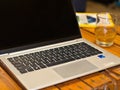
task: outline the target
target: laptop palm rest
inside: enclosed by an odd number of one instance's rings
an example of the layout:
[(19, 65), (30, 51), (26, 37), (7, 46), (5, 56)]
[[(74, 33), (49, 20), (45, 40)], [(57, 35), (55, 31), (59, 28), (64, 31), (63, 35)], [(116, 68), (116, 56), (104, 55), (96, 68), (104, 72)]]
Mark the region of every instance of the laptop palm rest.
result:
[(66, 78), (76, 75), (86, 73), (92, 71), (90, 70), (94, 70), (98, 68), (99, 67), (97, 67), (89, 62), (85, 60), (83, 61), (77, 62), (70, 64), (62, 66), (55, 68), (54, 69), (58, 74), (64, 78), (65, 78), (68, 77)]

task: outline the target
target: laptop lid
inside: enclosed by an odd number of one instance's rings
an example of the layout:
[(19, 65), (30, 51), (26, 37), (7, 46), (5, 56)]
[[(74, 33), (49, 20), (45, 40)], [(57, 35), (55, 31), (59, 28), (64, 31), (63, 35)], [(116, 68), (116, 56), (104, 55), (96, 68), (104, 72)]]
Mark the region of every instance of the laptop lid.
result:
[(1, 11), (0, 18), (0, 52), (1, 54), (6, 53), (8, 53), (23, 49), (29, 49), (27, 48), (37, 47), (41, 45), (45, 45), (55, 43), (62, 41), (70, 40), (81, 37), (79, 30), (79, 29), (75, 15), (72, 5), (70, 0), (6, 0), (1, 0), (0, 3), (0, 13)]

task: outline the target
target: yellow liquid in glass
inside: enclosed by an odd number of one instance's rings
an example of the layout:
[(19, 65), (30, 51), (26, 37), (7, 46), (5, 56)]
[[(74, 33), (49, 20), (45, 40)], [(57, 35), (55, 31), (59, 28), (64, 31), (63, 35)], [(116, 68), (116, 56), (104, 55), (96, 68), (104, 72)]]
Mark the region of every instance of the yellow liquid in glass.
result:
[(116, 35), (116, 32), (114, 28), (112, 27), (97, 27), (95, 30), (96, 41), (98, 45), (99, 44), (102, 46), (111, 46), (113, 43), (113, 41)]

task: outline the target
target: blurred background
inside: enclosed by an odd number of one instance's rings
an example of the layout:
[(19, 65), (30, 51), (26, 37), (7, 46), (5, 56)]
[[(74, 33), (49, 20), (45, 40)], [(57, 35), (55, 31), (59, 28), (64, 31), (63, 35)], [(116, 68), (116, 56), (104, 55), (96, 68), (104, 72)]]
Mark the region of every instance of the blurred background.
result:
[(78, 12), (109, 12), (116, 13), (120, 13), (120, 0), (72, 0), (73, 5), (77, 13)]

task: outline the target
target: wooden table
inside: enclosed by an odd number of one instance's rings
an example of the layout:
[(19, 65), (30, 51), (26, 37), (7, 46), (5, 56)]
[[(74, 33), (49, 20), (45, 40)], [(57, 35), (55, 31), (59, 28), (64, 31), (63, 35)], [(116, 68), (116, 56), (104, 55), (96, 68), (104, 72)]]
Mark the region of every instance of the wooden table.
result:
[[(18, 86), (16, 82), (11, 78), (10, 77), (0, 66), (0, 90), (22, 90), (22, 88)], [(103, 48), (110, 52), (120, 57), (120, 31), (118, 31), (118, 33), (115, 39), (115, 41), (114, 45), (108, 48)], [(81, 32), (84, 39), (85, 38), (90, 41), (94, 43), (95, 43), (94, 29), (85, 28), (81, 28)], [(46, 89), (43, 90), (59, 90), (56, 86), (52, 86)], [(72, 84), (74, 81), (73, 79), (73, 81)]]

